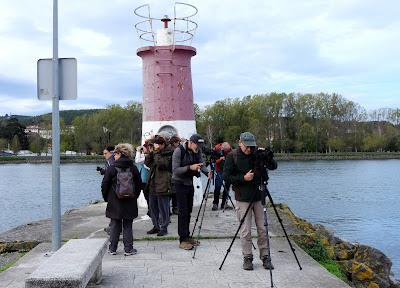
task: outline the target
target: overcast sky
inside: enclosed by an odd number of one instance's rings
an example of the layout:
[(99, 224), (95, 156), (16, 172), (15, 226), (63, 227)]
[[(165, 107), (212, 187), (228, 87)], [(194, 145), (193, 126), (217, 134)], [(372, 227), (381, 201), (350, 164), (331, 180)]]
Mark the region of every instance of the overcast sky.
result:
[[(187, 2), (196, 6), (199, 12), (194, 19), (199, 25), (191, 45), (197, 49), (197, 54), (192, 60), (192, 76), (195, 102), (202, 106), (213, 103), (219, 99), (272, 92), (327, 93), (338, 93), (370, 110), (383, 107), (399, 108), (400, 104), (399, 92), (400, 88), (400, 1), (352, 0), (289, 1), (225, 0), (214, 1), (191, 0)], [(154, 17), (160, 17), (166, 14), (172, 15), (173, 1), (83, 0), (59, 0), (59, 57), (75, 57), (78, 61), (78, 100), (61, 102), (60, 109), (102, 108), (115, 103), (125, 105), (129, 100), (142, 101), (141, 59), (135, 54), (138, 47), (149, 45), (139, 39), (134, 26), (139, 20), (132, 11), (139, 5), (149, 3)], [(36, 63), (39, 58), (52, 58), (52, 0), (0, 0), (0, 115), (10, 114), (37, 115), (51, 111), (51, 102), (37, 101), (36, 88)]]

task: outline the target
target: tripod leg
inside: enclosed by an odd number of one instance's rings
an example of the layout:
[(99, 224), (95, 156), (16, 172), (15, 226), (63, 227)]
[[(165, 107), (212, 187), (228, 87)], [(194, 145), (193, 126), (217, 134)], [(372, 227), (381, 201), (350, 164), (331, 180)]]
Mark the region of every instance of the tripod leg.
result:
[(190, 237), (194, 237), (193, 236), (196, 226), (197, 225), (200, 213), (201, 210), (204, 202), (206, 198), (206, 195), (208, 198), (207, 190), (209, 190), (211, 182), (211, 179), (208, 179), (205, 190), (204, 191), (202, 201), (198, 211), (194, 226)]
[(224, 263), (227, 257), (230, 252), (234, 242), (245, 220), (248, 213), (254, 202), (254, 197), (253, 199), (250, 203), (245, 212), (245, 213), (240, 221), (240, 224), (232, 240), (230, 245), (227, 250), (227, 253), (226, 253), (222, 262), (219, 268), (219, 270), (221, 270)]
[[(271, 262), (271, 266), (272, 266), (272, 262), (270, 246), (269, 236), (268, 223), (267, 215), (267, 211), (266, 207), (263, 207), (264, 215), (264, 224), (266, 231), (266, 236), (268, 248), (268, 253), (269, 259)], [(272, 272), (272, 268), (270, 270), (269, 268), (270, 275), (271, 287), (274, 287), (273, 280)]]
[[(207, 202), (210, 188), (210, 186), (208, 186), (206, 192), (206, 196), (202, 213), (202, 215), (200, 223), (198, 229), (197, 241), (199, 240), (200, 234), (200, 233), (202, 226), (204, 218), (204, 216), (206, 209)], [(194, 260), (197, 249), (197, 245), (195, 245), (194, 248), (194, 252), (192, 257)]]
[(300, 270), (302, 270), (302, 268), (296, 255), (294, 247), (293, 247), (289, 237), (288, 236), (282, 220), (279, 215), (274, 203), (271, 195), (268, 189), (266, 189), (266, 193), (273, 208), (279, 222), (281, 226), (287, 240), (294, 256), (296, 260)]

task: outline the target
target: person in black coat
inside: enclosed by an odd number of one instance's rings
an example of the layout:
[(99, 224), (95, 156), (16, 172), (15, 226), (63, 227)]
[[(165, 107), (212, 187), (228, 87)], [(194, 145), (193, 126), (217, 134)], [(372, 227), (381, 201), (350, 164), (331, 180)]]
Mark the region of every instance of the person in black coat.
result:
[[(131, 158), (133, 154), (133, 147), (129, 144), (118, 144), (115, 148), (114, 152), (115, 156), (115, 163), (107, 169), (103, 179), (101, 187), (104, 200), (107, 202), (106, 217), (111, 218), (110, 233), (110, 238), (109, 253), (115, 255), (116, 253), (120, 231), (123, 230), (123, 239), (125, 255), (127, 256), (132, 255), (137, 253), (137, 250), (133, 248), (133, 243), (132, 222), (138, 215), (138, 210), (137, 199), (139, 196), (141, 189), (141, 180), (139, 172)], [(117, 179), (117, 171), (116, 167), (125, 169), (129, 167), (131, 172), (135, 190), (135, 198), (118, 199), (115, 190)]]

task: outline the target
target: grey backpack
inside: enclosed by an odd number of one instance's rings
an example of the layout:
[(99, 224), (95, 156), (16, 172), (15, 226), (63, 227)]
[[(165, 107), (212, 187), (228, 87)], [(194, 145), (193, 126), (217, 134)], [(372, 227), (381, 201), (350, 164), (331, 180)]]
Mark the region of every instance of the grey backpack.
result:
[(135, 189), (133, 181), (133, 176), (131, 171), (129, 167), (125, 169), (119, 168), (120, 167), (115, 167), (117, 171), (117, 182), (115, 192), (118, 199), (136, 198), (135, 197)]

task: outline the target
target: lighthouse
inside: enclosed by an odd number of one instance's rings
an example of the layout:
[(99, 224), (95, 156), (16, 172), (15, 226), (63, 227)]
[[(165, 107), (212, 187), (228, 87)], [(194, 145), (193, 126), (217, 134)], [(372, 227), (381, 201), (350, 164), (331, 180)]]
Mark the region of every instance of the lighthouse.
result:
[[(161, 18), (151, 18), (149, 5), (143, 5), (135, 9), (135, 15), (145, 19), (135, 25), (140, 38), (151, 43), (151, 45), (138, 48), (137, 55), (142, 58), (143, 68), (143, 107), (142, 140), (156, 134), (172, 136), (173, 135), (188, 139), (196, 130), (193, 101), (193, 93), (191, 71), (191, 58), (196, 55), (196, 48), (185, 44), (191, 41), (197, 26), (190, 18), (197, 14), (197, 8), (191, 5), (178, 2), (174, 5), (183, 5), (192, 9), (193, 13), (179, 17), (175, 13), (174, 17), (165, 16)], [(141, 13), (147, 7), (149, 17)], [(155, 27), (161, 27), (155, 31)]]
[[(137, 49), (137, 55), (142, 58), (143, 68), (143, 111), (142, 134), (142, 143), (148, 138), (157, 134), (171, 136), (176, 135), (182, 138), (189, 139), (192, 134), (196, 133), (196, 127), (194, 113), (192, 80), (191, 73), (191, 58), (196, 55), (196, 49), (190, 45), (198, 24), (192, 20), (198, 11), (195, 6), (185, 3), (175, 2), (173, 17), (165, 15), (160, 18), (151, 17), (150, 8), (148, 4), (137, 7), (133, 12), (142, 20), (135, 25), (139, 38), (151, 44)], [(195, 190), (194, 197), (194, 205), (200, 204), (202, 197), (202, 184), (200, 178), (194, 177), (193, 182)], [(184, 8), (184, 15), (177, 15), (178, 8)], [(144, 199), (139, 198), (139, 205), (146, 206)], [(155, 27), (161, 27), (155, 31)]]

